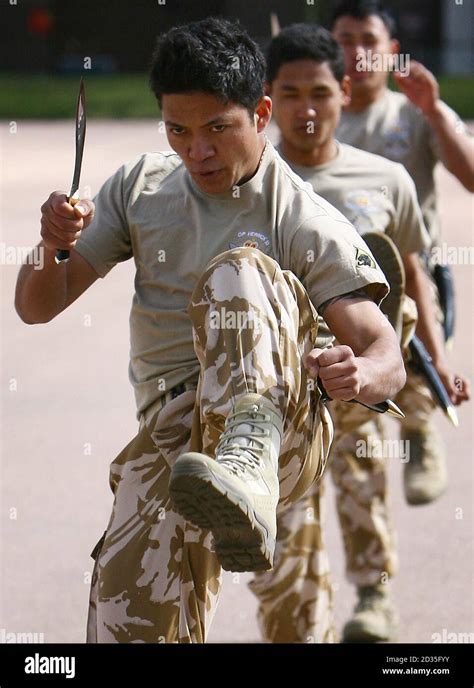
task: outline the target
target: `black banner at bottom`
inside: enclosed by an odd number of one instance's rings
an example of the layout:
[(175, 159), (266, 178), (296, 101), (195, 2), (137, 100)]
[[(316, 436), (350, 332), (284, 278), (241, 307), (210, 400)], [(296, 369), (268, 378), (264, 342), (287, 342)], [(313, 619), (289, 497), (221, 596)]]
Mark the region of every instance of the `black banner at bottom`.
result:
[(368, 645), (280, 645), (218, 644), (196, 645), (147, 644), (113, 645), (46, 644), (22, 645), (0, 645), (0, 688), (11, 688), (54, 684), (92, 686), (102, 680), (121, 683), (129, 680), (133, 682), (151, 679), (157, 686), (161, 680), (176, 680), (181, 686), (183, 681), (218, 681), (224, 683), (237, 679), (252, 683), (260, 679), (267, 681), (274, 679), (284, 683), (290, 676), (292, 683), (314, 682), (314, 686), (348, 680), (367, 686), (449, 686), (472, 688), (474, 684), (474, 644), (418, 645), (392, 644)]

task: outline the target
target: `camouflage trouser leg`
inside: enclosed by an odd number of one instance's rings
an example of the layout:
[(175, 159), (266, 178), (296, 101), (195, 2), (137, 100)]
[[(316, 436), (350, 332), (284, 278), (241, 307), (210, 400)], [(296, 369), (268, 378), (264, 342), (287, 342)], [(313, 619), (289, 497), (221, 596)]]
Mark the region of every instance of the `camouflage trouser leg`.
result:
[(392, 520), (388, 493), (386, 459), (381, 450), (385, 436), (382, 418), (358, 405), (333, 403), (331, 412), (335, 425), (335, 438), (329, 464), (336, 492), (336, 505), (342, 532), (346, 559), (346, 570), (349, 581), (358, 586), (374, 585), (395, 574), (398, 564), (396, 549), (397, 542)]
[[(386, 458), (380, 450), (386, 437), (382, 417), (358, 405), (333, 403), (331, 413), (335, 423), (335, 436), (330, 463), (332, 476), (336, 491), (336, 505), (342, 532), (346, 561), (346, 570), (349, 581), (358, 586), (366, 586), (383, 582), (396, 573), (398, 565), (396, 533), (393, 524), (388, 492)], [(403, 309), (403, 323), (401, 335), (401, 348), (405, 351), (414, 332), (417, 318), (416, 307), (413, 301), (405, 295)], [(407, 412), (400, 396), (397, 400), (406, 414)]]
[[(313, 485), (308, 494), (279, 513), (277, 542), (273, 570), (257, 574), (249, 586), (260, 598), (259, 623), (263, 638), (271, 642), (334, 642), (336, 638), (332, 616), (332, 590), (328, 560), (323, 539), (324, 516), (321, 504), (323, 481)], [(358, 459), (358, 448), (383, 438), (383, 426), (379, 417), (357, 405), (332, 402), (330, 406), (335, 426), (335, 435), (329, 464), (336, 487), (338, 513), (343, 533), (349, 579), (357, 585), (367, 585), (379, 582), (384, 571), (393, 576), (397, 563), (395, 537), (388, 502), (385, 463), (382, 458), (367, 458), (365, 449)]]
[[(401, 422), (401, 428), (410, 430), (418, 429), (423, 425), (427, 424), (436, 408), (436, 403), (426, 383), (425, 378), (417, 373), (409, 365), (406, 366), (407, 378), (406, 384), (397, 396), (396, 402), (404, 412), (406, 417)], [(443, 313), (439, 303), (438, 291), (431, 277), (429, 281), (430, 294), (433, 301), (436, 319), (441, 331), (443, 321)], [(405, 348), (408, 346), (409, 337), (406, 337)]]
[[(323, 514), (319, 518), (322, 484), (318, 483), (298, 504), (293, 504), (280, 515), (274, 569), (256, 576), (250, 587), (260, 597), (259, 620), (263, 638), (275, 642), (332, 642), (336, 638), (332, 620), (332, 588), (323, 538), (324, 521)], [(356, 454), (358, 441), (383, 440), (383, 427), (380, 417), (356, 405), (331, 403), (331, 413), (335, 418), (335, 433), (330, 464), (336, 487), (338, 513), (342, 528), (349, 578), (360, 585), (379, 582), (384, 571), (393, 576), (397, 565), (395, 534), (389, 509), (384, 460), (375, 458), (357, 459)], [(403, 341), (408, 341), (414, 329), (417, 311), (406, 302), (403, 315)]]
[[(315, 392), (309, 391), (302, 356), (311, 349), (315, 334), (316, 314), (303, 287), (291, 273), (281, 270), (276, 262), (255, 249), (237, 249), (221, 254), (212, 261), (198, 282), (188, 310), (193, 325), (195, 350), (201, 367), (197, 392), (185, 392), (155, 414), (148, 413), (139, 433), (111, 465), (111, 486), (115, 496), (112, 515), (103, 541), (98, 549), (93, 575), (88, 626), (88, 641), (96, 642), (204, 642), (213, 616), (219, 591), (220, 567), (212, 547), (210, 534), (186, 522), (170, 508), (168, 492), (170, 469), (180, 454), (190, 449), (213, 455), (226, 418), (236, 398), (250, 390), (268, 396), (281, 411), (284, 419), (284, 435), (280, 457), (280, 479), (282, 504), (298, 497), (323, 470), (332, 436), (332, 424), (326, 409), (317, 403)], [(251, 312), (254, 317), (234, 320), (239, 315)]]
[(278, 532), (274, 558), (274, 568), (267, 572), (257, 572), (248, 586), (259, 599), (258, 619), (262, 637), (266, 642), (281, 643), (321, 643), (336, 642), (337, 638), (332, 615), (332, 590), (328, 558), (323, 539), (324, 526), (323, 491), (323, 480), (313, 484), (307, 494), (295, 503), (278, 511)]
[(428, 423), (437, 406), (423, 376), (413, 371), (410, 366), (407, 366), (407, 380), (405, 386), (399, 393), (396, 398), (396, 402), (404, 412), (406, 417), (400, 421), (401, 427), (405, 430), (415, 430)]
[(317, 332), (317, 315), (303, 286), (291, 272), (283, 270), (273, 259), (254, 248), (237, 248), (226, 252), (213, 259), (199, 281), (188, 310), (193, 324), (196, 351), (201, 367), (199, 387), (202, 451), (212, 455), (226, 418), (235, 400), (249, 392), (261, 394), (270, 399), (282, 414), (284, 430), (279, 463), (280, 499), (282, 504), (288, 504), (304, 494), (315, 478), (322, 474), (332, 438), (332, 425), (329, 414), (323, 404), (319, 404), (317, 394), (308, 383), (308, 377), (301, 358), (313, 348)]
[(168, 493), (170, 468), (181, 453), (190, 447), (192, 421), (195, 407), (195, 392), (188, 391), (173, 400), (148, 422), (143, 423), (139, 433), (111, 464), (110, 483), (115, 496), (113, 510), (102, 546), (97, 556), (92, 579), (87, 636), (87, 642), (133, 642), (138, 643), (203, 642), (215, 610), (220, 584), (220, 566), (211, 547), (211, 535), (187, 522), (170, 508)]
[[(280, 457), (280, 499), (277, 542), (273, 570), (256, 576), (250, 587), (260, 600), (259, 620), (265, 640), (273, 642), (318, 642), (332, 638), (331, 615), (331, 592), (328, 563), (319, 528), (319, 495), (317, 491), (307, 499), (295, 500), (307, 490), (314, 478), (321, 475), (330, 439), (326, 408), (322, 405), (315, 417), (324, 421), (315, 429), (308, 405), (312, 393), (308, 391), (306, 372), (301, 363), (302, 355), (311, 349), (315, 334), (305, 333), (308, 323), (315, 315), (300, 284), (291, 273), (285, 272), (261, 253), (237, 250), (229, 253), (241, 259), (223, 264), (220, 271), (214, 272), (213, 289), (204, 289), (204, 293), (226, 306), (226, 312), (239, 312), (249, 301), (256, 314), (264, 320), (263, 331), (270, 337), (270, 341), (250, 329), (242, 330), (236, 347), (242, 352), (241, 363), (237, 371), (230, 365), (221, 350), (230, 350), (235, 344), (233, 330), (212, 330), (209, 326), (205, 361), (201, 361), (202, 375), (202, 407), (212, 425), (217, 425), (210, 415), (216, 408), (216, 403), (208, 403), (207, 387), (212, 390), (226, 383), (224, 401), (248, 391), (257, 391), (269, 396), (281, 410), (285, 420), (285, 435)], [(236, 298), (230, 285), (233, 271), (238, 271), (249, 290)], [(316, 454), (308, 465), (311, 454), (310, 438), (316, 429), (313, 450)], [(204, 323), (212, 318), (208, 311), (205, 316), (198, 315), (197, 322)], [(204, 326), (195, 325), (196, 333), (204, 335)], [(258, 280), (263, 288), (257, 293), (253, 286)], [(209, 297), (205, 296), (203, 307), (209, 307)], [(210, 336), (215, 338), (215, 346), (210, 346)], [(292, 591), (288, 597), (285, 593), (289, 587)], [(215, 282), (221, 271), (221, 282)], [(271, 309), (266, 303), (270, 297)], [(295, 474), (300, 484), (295, 484)], [(268, 349), (274, 353), (268, 357)]]
[[(381, 447), (386, 438), (382, 417), (364, 410), (361, 406), (334, 403), (332, 413), (335, 424), (335, 437), (330, 463), (332, 476), (336, 490), (336, 503), (342, 532), (346, 558), (346, 568), (349, 581), (358, 586), (372, 585), (383, 581), (396, 573), (398, 566), (396, 549), (397, 543), (391, 515), (388, 493), (386, 469), (387, 457), (375, 452), (377, 445)], [(395, 400), (407, 417), (401, 421), (403, 428), (415, 428), (428, 421), (435, 407), (431, 394), (422, 378), (407, 366), (407, 383)], [(401, 343), (402, 351), (406, 349), (416, 326), (416, 308), (411, 300), (405, 297)], [(433, 291), (433, 298), (436, 306), (436, 296)], [(441, 313), (437, 308), (438, 321)], [(395, 456), (399, 461), (402, 456)]]

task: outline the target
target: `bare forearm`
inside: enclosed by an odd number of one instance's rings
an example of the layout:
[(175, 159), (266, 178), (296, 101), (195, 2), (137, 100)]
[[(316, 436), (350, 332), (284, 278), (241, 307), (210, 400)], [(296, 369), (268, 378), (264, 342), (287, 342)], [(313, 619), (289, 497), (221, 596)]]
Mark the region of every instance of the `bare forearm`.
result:
[(425, 116), (433, 131), (439, 144), (441, 151), (441, 158), (443, 163), (446, 167), (463, 185), (469, 192), (474, 192), (474, 141), (468, 136), (462, 132), (458, 132), (452, 118), (445, 109), (442, 102), (438, 101), (436, 105), (430, 113)]
[(328, 306), (325, 312), (325, 318), (331, 330), (340, 344), (349, 346), (356, 358), (355, 363), (358, 373), (357, 378), (359, 382), (353, 398), (368, 403), (377, 403), (393, 396), (405, 385), (406, 375), (398, 341), (392, 326), (374, 303), (367, 299), (355, 298), (343, 298)]
[(391, 338), (381, 337), (360, 354), (358, 358), (361, 374), (361, 391), (356, 398), (366, 403), (374, 404), (395, 396), (405, 384), (406, 377), (399, 347)]
[(17, 282), (15, 297), (15, 307), (20, 318), (28, 324), (35, 324), (48, 322), (65, 308), (67, 300), (67, 267), (65, 263), (58, 265), (54, 261), (55, 251), (47, 248), (41, 241), (39, 246), (42, 253), (43, 261), (42, 269), (38, 269), (32, 264), (26, 264), (21, 267)]
[(444, 361), (445, 355), (441, 329), (437, 321), (436, 313), (432, 296), (432, 290), (427, 277), (423, 270), (421, 269), (414, 274), (407, 274), (406, 283), (406, 292), (416, 303), (418, 314), (418, 320), (416, 329), (416, 333), (425, 346), (428, 352), (436, 364)]

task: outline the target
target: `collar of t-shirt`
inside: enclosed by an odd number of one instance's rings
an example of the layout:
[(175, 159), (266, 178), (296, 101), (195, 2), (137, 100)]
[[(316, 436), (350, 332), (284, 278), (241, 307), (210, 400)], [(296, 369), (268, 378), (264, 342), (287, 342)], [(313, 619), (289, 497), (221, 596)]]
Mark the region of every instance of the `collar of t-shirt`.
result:
[(298, 165), (294, 163), (283, 154), (281, 140), (276, 149), (280, 155), (296, 174), (298, 174), (301, 178), (306, 179), (312, 174), (337, 167), (344, 163), (344, 160), (346, 156), (346, 147), (335, 139), (337, 149), (336, 156), (329, 161), (320, 165), (308, 166)]
[(389, 100), (393, 97), (399, 95), (399, 92), (386, 88), (382, 95), (362, 110), (355, 112), (343, 110), (341, 114), (341, 120), (351, 120), (355, 122), (359, 120), (364, 120), (369, 118), (372, 113), (376, 113), (380, 110), (386, 110), (389, 105)]

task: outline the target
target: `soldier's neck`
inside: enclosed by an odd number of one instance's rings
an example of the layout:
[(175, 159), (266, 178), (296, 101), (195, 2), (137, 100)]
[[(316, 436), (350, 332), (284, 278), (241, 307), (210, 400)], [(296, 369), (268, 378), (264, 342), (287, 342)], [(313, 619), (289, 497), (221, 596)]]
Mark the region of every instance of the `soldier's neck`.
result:
[(302, 151), (294, 146), (288, 141), (283, 139), (281, 143), (281, 150), (283, 155), (289, 162), (299, 166), (312, 167), (322, 165), (334, 159), (337, 155), (338, 150), (335, 139), (331, 137), (327, 142), (309, 151)]
[(355, 113), (362, 112), (376, 102), (382, 99), (388, 91), (387, 85), (384, 86), (376, 90), (353, 92), (351, 96), (351, 103), (343, 109), (347, 112)]

